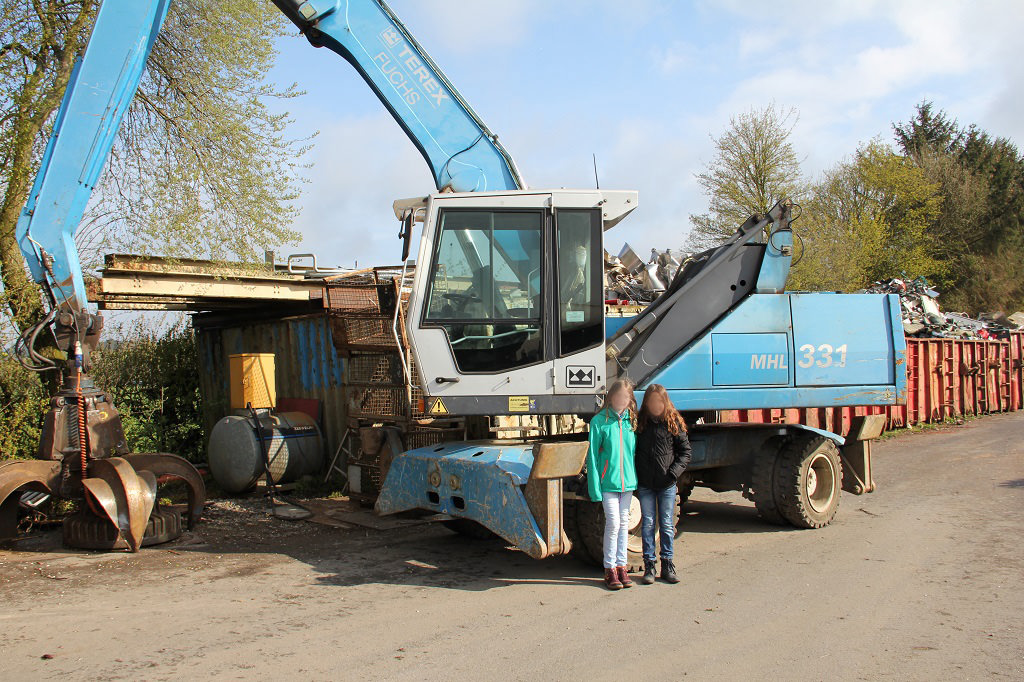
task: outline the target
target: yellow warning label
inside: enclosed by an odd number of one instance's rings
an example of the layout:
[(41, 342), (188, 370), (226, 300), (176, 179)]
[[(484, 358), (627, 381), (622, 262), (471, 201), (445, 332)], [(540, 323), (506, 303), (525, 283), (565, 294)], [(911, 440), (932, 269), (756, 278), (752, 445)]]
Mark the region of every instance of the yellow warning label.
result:
[(508, 408), (509, 412), (526, 412), (530, 411), (530, 400), (529, 396), (509, 396), (508, 401)]
[(448, 409), (441, 398), (436, 398), (433, 403), (429, 411), (429, 414), (438, 415), (446, 415), (450, 413)]

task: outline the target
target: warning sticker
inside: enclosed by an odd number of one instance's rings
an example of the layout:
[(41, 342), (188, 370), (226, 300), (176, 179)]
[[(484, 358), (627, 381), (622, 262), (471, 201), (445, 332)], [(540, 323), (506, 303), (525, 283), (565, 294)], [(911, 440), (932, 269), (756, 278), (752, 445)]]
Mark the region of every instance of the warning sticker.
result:
[(509, 396), (508, 401), (508, 408), (509, 412), (529, 412), (534, 405), (529, 396)]
[(430, 407), (429, 414), (436, 415), (446, 415), (450, 412), (441, 398), (436, 398)]

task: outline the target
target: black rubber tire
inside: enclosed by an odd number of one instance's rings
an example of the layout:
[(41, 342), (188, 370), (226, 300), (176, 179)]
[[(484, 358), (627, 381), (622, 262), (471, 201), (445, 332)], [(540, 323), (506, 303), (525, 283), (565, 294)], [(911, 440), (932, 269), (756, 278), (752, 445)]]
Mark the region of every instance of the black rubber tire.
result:
[(579, 538), (569, 538), (573, 543), (579, 545), (577, 554), (580, 558), (594, 566), (602, 567), (603, 561), (603, 542), (604, 520), (603, 510), (601, 504), (586, 500), (576, 500), (573, 505), (575, 514), (575, 527)]
[[(67, 517), (62, 525), (64, 543), (69, 546), (82, 549), (106, 550), (125, 549), (127, 545), (109, 520), (103, 519), (87, 511), (82, 511)], [(157, 507), (152, 511), (140, 546), (150, 546), (165, 543), (178, 538), (182, 532), (181, 514), (175, 509), (164, 509)]]
[(684, 520), (684, 506), (695, 488), (695, 484), (691, 482), (683, 483), (681, 478), (677, 485), (678, 497), (676, 519), (676, 538), (682, 533), (682, 524)]
[(487, 540), (497, 537), (497, 535), (479, 523), (468, 519), (455, 518), (440, 522), (447, 528), (463, 536), (476, 540)]
[(677, 487), (679, 499), (679, 506), (682, 507), (688, 500), (695, 488), (695, 483), (687, 483), (685, 484), (679, 484)]
[(600, 562), (600, 556), (594, 558), (588, 547), (579, 528), (577, 506), (584, 502), (573, 499), (563, 501), (563, 518), (564, 528), (571, 545), (570, 555), (582, 562), (592, 565)]
[(780, 449), (772, 448), (760, 452), (755, 458), (752, 470), (751, 481), (751, 490), (756, 509), (760, 517), (767, 522), (776, 525), (787, 525), (787, 521), (782, 515), (779, 509), (776, 498), (776, 474), (778, 461), (780, 457)]
[[(836, 445), (832, 440), (819, 436), (808, 436), (795, 439), (782, 449), (777, 460), (775, 476), (775, 498), (779, 513), (789, 523), (798, 528), (821, 528), (831, 523), (837, 512), (842, 491), (843, 473), (840, 454)], [(818, 485), (814, 488), (822, 498), (814, 501), (808, 491), (808, 481), (812, 468)]]
[[(570, 540), (574, 542), (574, 554), (592, 565), (599, 567), (603, 567), (603, 551), (604, 517), (602, 504), (589, 501), (578, 500), (574, 502), (576, 523), (575, 530), (579, 535), (579, 540), (582, 547), (578, 553), (575, 548), (576, 541), (570, 534)], [(631, 533), (630, 544), (636, 546), (627, 552), (627, 567), (631, 572), (643, 568), (643, 558), (639, 540), (640, 527), (639, 522)], [(673, 513), (673, 518), (679, 519), (678, 498), (677, 496), (677, 506)], [(655, 534), (656, 552), (660, 546), (660, 537)], [(677, 529), (675, 536), (679, 534)]]

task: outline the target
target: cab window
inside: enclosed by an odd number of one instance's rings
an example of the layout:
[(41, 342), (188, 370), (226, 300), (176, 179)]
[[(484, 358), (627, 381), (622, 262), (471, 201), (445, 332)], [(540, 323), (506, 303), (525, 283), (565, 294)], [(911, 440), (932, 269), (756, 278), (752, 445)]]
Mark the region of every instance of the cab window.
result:
[(592, 210), (557, 210), (556, 218), (559, 319), (559, 353), (561, 357), (595, 346), (603, 341), (603, 251), (601, 247), (602, 228), (600, 212)]
[(539, 211), (449, 210), (441, 211), (433, 261), (430, 292), (426, 305), (425, 324), (444, 328), (460, 372), (496, 372), (540, 362), (543, 356), (541, 293), (542, 269), (542, 236), (543, 214)]

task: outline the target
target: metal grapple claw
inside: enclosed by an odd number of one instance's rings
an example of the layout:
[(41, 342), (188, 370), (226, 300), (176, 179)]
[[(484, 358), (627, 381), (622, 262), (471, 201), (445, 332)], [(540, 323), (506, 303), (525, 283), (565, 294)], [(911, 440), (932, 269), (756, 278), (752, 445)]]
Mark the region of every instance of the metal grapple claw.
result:
[(118, 457), (94, 460), (89, 467), (93, 476), (83, 480), (87, 501), (98, 503), (89, 507), (95, 512), (100, 511), (117, 529), (130, 551), (135, 552), (140, 548), (155, 503), (156, 479), (151, 473), (139, 475), (125, 459)]
[(23, 492), (34, 491), (54, 494), (60, 486), (61, 466), (60, 462), (40, 460), (26, 460), (22, 461), (11, 461), (0, 465), (0, 541), (15, 538), (17, 530), (19, 501)]
[(158, 478), (166, 476), (182, 479), (188, 486), (188, 505), (187, 526), (191, 530), (199, 520), (205, 503), (206, 497), (205, 485), (200, 474), (191, 463), (179, 456), (165, 453), (141, 453), (126, 455), (125, 458), (137, 472), (150, 472)]
[[(187, 483), (188, 503), (187, 524), (191, 529), (200, 518), (205, 502), (205, 486), (198, 471), (184, 458), (164, 453), (146, 453), (89, 460), (86, 478), (77, 480), (78, 470), (67, 472), (61, 461), (49, 460), (15, 461), (0, 465), (0, 540), (12, 539), (17, 533), (19, 501), (22, 493), (33, 490), (57, 496), (84, 497), (84, 509), (64, 521), (64, 540), (67, 545), (90, 549), (127, 549), (134, 552), (145, 546), (175, 539), (181, 532), (181, 520), (177, 511), (157, 506), (157, 480), (162, 477), (179, 478)], [(67, 485), (69, 481), (81, 480), (81, 487)]]

